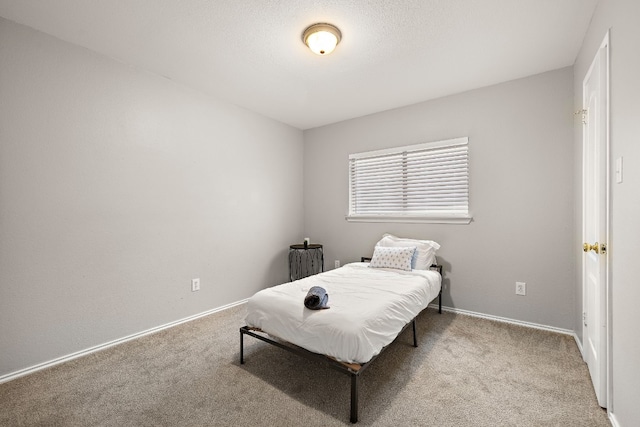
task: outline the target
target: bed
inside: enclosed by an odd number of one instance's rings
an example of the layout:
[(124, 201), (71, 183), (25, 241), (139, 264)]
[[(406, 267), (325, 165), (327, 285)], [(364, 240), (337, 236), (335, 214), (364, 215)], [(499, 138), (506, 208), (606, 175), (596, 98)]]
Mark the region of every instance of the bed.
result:
[[(373, 257), (326, 272), (262, 290), (249, 299), (247, 307), (246, 325), (240, 328), (240, 363), (244, 364), (244, 336), (247, 335), (307, 358), (324, 362), (334, 369), (347, 374), (351, 377), (351, 393), (350, 422), (355, 423), (358, 419), (358, 377), (399, 334), (409, 326), (413, 327), (413, 345), (417, 346), (416, 324), (414, 319), (438, 296), (441, 312), (441, 279), (442, 267), (436, 264), (435, 251), (439, 246), (435, 242), (407, 239), (409, 244), (429, 242), (430, 254), (426, 257), (423, 249), (420, 253), (417, 246), (399, 246), (406, 249), (387, 249), (379, 245), (390, 235), (385, 235), (375, 248)], [(310, 310), (303, 305), (306, 293), (314, 286), (321, 286), (329, 295), (329, 309)], [(381, 253), (392, 253), (393, 260), (384, 259)]]

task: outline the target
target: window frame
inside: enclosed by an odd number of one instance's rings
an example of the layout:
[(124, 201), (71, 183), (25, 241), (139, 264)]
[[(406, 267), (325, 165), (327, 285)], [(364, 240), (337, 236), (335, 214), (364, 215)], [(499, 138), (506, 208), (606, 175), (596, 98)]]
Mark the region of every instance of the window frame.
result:
[[(410, 145), (406, 146), (349, 154), (348, 181), (349, 204), (345, 220), (352, 222), (382, 222), (405, 223), (435, 223), (458, 224), (469, 224), (473, 219), (469, 207), (469, 191), (470, 183), (469, 150), (468, 137), (460, 137), (451, 139)], [(354, 199), (352, 177), (352, 162), (361, 159), (369, 159), (382, 156), (403, 155), (407, 153), (438, 149), (443, 149), (460, 146), (465, 146), (466, 151), (466, 186), (467, 196), (466, 213), (440, 212), (436, 210), (420, 214), (396, 212), (390, 213), (352, 213)]]

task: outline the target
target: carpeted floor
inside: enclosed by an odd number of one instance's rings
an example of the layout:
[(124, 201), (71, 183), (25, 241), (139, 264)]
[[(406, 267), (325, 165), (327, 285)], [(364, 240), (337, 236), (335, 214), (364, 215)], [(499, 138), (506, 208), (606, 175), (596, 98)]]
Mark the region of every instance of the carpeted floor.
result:
[[(245, 339), (245, 365), (239, 365), (239, 327), (243, 325), (245, 305), (224, 311), (8, 382), (0, 385), (0, 426), (320, 426), (349, 425), (349, 377), (322, 364), (314, 363), (249, 337)], [(610, 426), (606, 414), (597, 404), (586, 367), (572, 337), (568, 336), (450, 313), (438, 314), (430, 308), (417, 318), (419, 348), (411, 347), (411, 328), (407, 329), (362, 375), (360, 381), (360, 426)]]

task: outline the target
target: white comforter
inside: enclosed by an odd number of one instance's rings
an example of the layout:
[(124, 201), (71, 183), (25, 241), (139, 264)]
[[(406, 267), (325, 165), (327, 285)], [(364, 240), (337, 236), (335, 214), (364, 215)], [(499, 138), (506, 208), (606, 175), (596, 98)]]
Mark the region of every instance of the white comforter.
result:
[[(365, 363), (380, 352), (382, 348), (392, 342), (403, 327), (425, 308), (440, 293), (441, 277), (437, 272), (420, 270), (404, 271), (387, 269), (369, 268), (367, 263), (353, 263), (327, 272), (262, 290), (248, 300), (247, 326), (259, 328), (270, 335), (292, 343), (313, 352), (327, 355), (348, 363)], [(330, 309), (310, 310), (304, 307), (304, 299), (311, 286), (321, 286), (328, 292)]]

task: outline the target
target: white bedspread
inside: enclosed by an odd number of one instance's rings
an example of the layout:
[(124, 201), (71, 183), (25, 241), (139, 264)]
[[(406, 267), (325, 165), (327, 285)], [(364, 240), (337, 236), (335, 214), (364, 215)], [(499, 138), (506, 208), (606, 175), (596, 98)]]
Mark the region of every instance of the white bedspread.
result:
[[(437, 272), (420, 270), (404, 271), (387, 269), (369, 268), (367, 263), (353, 263), (327, 272), (262, 290), (248, 300), (247, 326), (259, 328), (270, 335), (294, 344), (316, 353), (327, 355), (348, 363), (365, 363), (380, 352), (382, 348), (392, 342), (403, 327), (427, 306), (440, 293), (441, 277)], [(310, 310), (304, 307), (304, 299), (311, 286), (322, 286), (328, 292), (330, 309)]]

